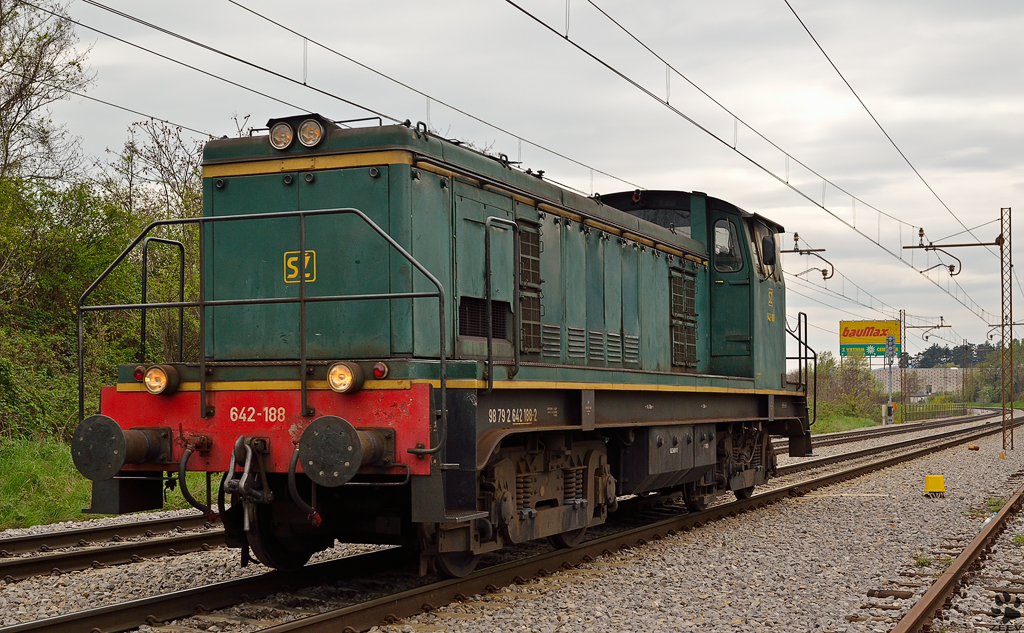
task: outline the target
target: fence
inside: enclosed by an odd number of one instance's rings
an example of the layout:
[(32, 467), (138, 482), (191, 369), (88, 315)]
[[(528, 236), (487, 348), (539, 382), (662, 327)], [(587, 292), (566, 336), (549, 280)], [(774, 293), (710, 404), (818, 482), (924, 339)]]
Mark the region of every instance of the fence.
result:
[[(972, 407), (963, 403), (937, 403), (933, 404), (925, 403), (910, 403), (903, 406), (897, 406), (895, 413), (895, 422), (900, 423), (943, 418), (968, 416)], [(883, 413), (887, 405), (882, 405)]]

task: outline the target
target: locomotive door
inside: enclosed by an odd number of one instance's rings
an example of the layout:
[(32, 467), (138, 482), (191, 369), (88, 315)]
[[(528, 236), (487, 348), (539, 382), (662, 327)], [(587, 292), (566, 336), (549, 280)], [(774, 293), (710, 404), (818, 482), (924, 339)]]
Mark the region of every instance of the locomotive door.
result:
[(709, 238), (712, 248), (712, 264), (709, 268), (711, 312), (711, 356), (749, 356), (751, 347), (750, 300), (750, 265), (745, 261), (742, 242), (743, 230), (737, 217), (713, 210), (709, 215), (711, 227)]

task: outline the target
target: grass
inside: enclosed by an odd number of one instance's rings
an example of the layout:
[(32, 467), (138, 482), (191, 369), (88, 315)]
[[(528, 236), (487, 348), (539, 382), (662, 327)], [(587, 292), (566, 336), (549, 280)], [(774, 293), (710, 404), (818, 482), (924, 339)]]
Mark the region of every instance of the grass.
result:
[(991, 497), (986, 500), (985, 504), (991, 513), (997, 513), (1004, 507), (1007, 502), (1008, 501), (1004, 499)]
[(1022, 545), (1024, 545), (1024, 534), (1018, 534), (1014, 536), (1012, 540), (1013, 544)]
[(915, 564), (919, 567), (924, 567), (931, 566), (933, 562), (931, 559), (922, 555), (918, 555), (915, 559)]
[(832, 416), (825, 418), (820, 417), (811, 428), (812, 434), (818, 434), (829, 433), (879, 425), (878, 423), (868, 418), (864, 418), (847, 416)]
[[(34, 525), (66, 521), (84, 520), (98, 515), (84, 515), (81, 510), (91, 505), (91, 483), (76, 471), (72, 461), (69, 446), (57, 440), (0, 439), (0, 529), (28, 527)], [(187, 504), (176, 486), (174, 491), (166, 493), (165, 509), (187, 508)], [(202, 473), (194, 473), (189, 476), (190, 489), (205, 496), (205, 481)]]

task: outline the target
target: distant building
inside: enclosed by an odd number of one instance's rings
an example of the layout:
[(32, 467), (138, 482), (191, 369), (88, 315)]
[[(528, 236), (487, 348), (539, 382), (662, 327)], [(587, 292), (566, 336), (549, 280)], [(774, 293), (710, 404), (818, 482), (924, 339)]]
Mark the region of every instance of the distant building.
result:
[[(957, 393), (963, 390), (963, 370), (957, 366), (949, 368), (930, 368), (906, 369), (908, 385), (916, 386), (909, 395), (914, 396), (924, 396), (945, 393)], [(874, 378), (887, 390), (889, 383), (889, 368), (872, 370)], [(897, 367), (892, 367), (892, 386), (893, 392), (902, 392), (901, 375), (901, 370)]]

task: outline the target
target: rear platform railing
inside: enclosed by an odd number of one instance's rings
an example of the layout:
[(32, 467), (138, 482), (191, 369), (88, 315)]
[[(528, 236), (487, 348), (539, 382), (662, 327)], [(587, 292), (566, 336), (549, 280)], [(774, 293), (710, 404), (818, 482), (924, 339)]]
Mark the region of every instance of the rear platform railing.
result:
[[(817, 353), (808, 344), (808, 321), (806, 313), (799, 312), (795, 328), (790, 329), (787, 322), (786, 327), (787, 334), (797, 341), (797, 356), (786, 356), (787, 360), (798, 360), (798, 380), (801, 390), (813, 399), (813, 410), (810, 424), (814, 424), (816, 420)], [(808, 390), (809, 382), (811, 387), (810, 393)], [(813, 360), (813, 370), (810, 364)]]
[[(407, 452), (418, 455), (428, 455), (438, 453), (446, 442), (447, 420), (446, 392), (447, 368), (445, 308), (445, 293), (441, 282), (385, 231), (364, 213), (354, 208), (329, 209), (163, 220), (150, 223), (82, 294), (77, 308), (79, 421), (85, 419), (85, 354), (84, 315), (88, 312), (103, 312), (138, 309), (141, 313), (141, 333), (140, 360), (145, 363), (146, 353), (145, 327), (147, 310), (177, 308), (179, 312), (179, 338), (178, 361), (183, 361), (184, 337), (184, 308), (200, 308), (199, 331), (200, 417), (212, 417), (216, 411), (207, 404), (206, 341), (206, 307), (287, 304), (299, 303), (299, 359), (301, 390), (301, 416), (312, 417), (316, 413), (308, 404), (306, 330), (306, 305), (311, 302), (329, 302), (437, 298), (439, 306), (439, 368), (440, 376), (439, 401), (432, 413), (437, 420), (437, 444), (431, 448), (410, 448)], [(299, 220), (299, 261), (306, 262), (306, 218), (326, 215), (354, 215), (363, 221), (435, 286), (435, 292), (404, 292), (308, 297), (306, 291), (305, 265), (299, 275), (299, 297), (277, 297), (250, 299), (207, 300), (205, 284), (206, 245), (206, 226), (214, 223), (294, 218)], [(142, 243), (143, 247), (143, 290), (141, 303), (125, 304), (85, 305), (93, 291)], [(179, 286), (179, 302), (148, 303), (148, 248), (150, 241), (179, 247), (181, 256)], [(185, 273), (185, 248), (181, 242), (150, 236), (159, 227), (198, 225), (199, 237), (199, 285), (197, 301), (184, 301)]]

